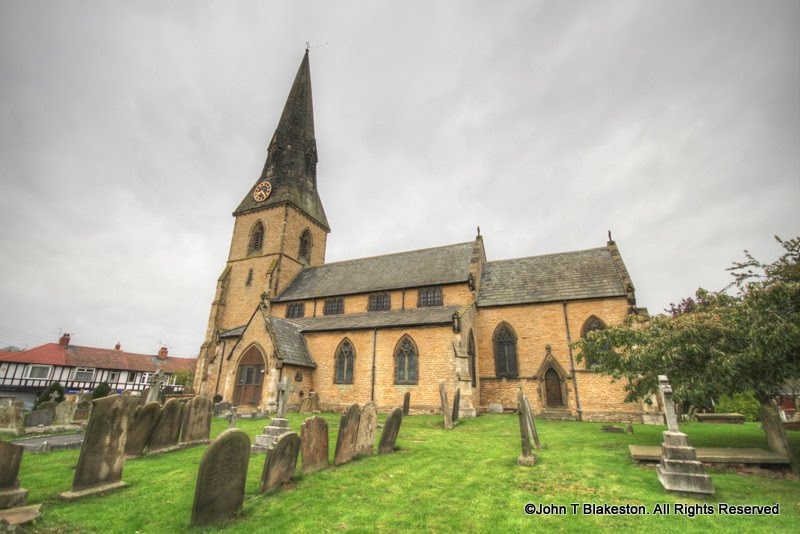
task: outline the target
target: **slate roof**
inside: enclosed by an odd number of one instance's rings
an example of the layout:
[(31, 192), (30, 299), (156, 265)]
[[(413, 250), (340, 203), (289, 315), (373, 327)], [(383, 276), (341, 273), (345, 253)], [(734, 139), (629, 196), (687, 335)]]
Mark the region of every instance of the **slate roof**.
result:
[(372, 292), (385, 290), (464, 282), (468, 279), (473, 247), (473, 241), (458, 244), (325, 264), (303, 270), (275, 301), (281, 302), (304, 299)]
[(162, 361), (155, 355), (147, 355), (127, 352), (120, 350), (70, 345), (65, 347), (57, 343), (49, 343), (26, 351), (13, 353), (13, 356), (4, 356), (3, 361), (34, 364), (53, 365), (72, 367), (85, 367), (153, 372), (160, 368), (166, 373), (174, 373), (180, 371), (191, 371), (195, 369), (196, 360), (192, 358), (183, 358), (169, 357)]
[(308, 348), (302, 335), (300, 330), (300, 326), (289, 321), (277, 318), (269, 315), (268, 319), (271, 325), (271, 329), (275, 339), (278, 356), (282, 359), (284, 363), (301, 366), (315, 368), (316, 366), (308, 351)]
[(454, 313), (459, 310), (459, 306), (438, 306), (434, 307), (414, 308), (411, 309), (323, 316), (319, 317), (291, 319), (300, 326), (300, 332), (316, 332), (350, 330), (395, 327), (405, 327), (450, 324)]
[(223, 338), (240, 337), (243, 333), (247, 326), (248, 325), (244, 325), (235, 328), (220, 332), (218, 337)]
[(477, 301), (479, 307), (606, 297), (626, 296), (626, 292), (621, 274), (616, 268), (610, 251), (605, 247), (585, 250), (514, 259), (490, 262), (484, 264)]

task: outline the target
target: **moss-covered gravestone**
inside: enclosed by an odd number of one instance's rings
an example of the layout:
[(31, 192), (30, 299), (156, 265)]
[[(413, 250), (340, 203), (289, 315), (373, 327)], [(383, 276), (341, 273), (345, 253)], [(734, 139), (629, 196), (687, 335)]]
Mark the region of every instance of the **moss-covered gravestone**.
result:
[(368, 456), (373, 454), (374, 448), (375, 437), (377, 426), (377, 410), (375, 404), (369, 400), (361, 411), (359, 422), (355, 455), (358, 456)]
[(337, 466), (350, 462), (355, 455), (359, 422), (360, 418), (360, 410), (357, 404), (352, 404), (343, 415), (341, 419), (337, 440), (334, 458), (334, 465)]
[(161, 414), (157, 425), (149, 439), (147, 447), (149, 452), (165, 452), (176, 448), (181, 433), (184, 410), (184, 406), (179, 399), (173, 398), (166, 402), (161, 409)]
[(406, 415), (405, 416), (409, 415), (410, 405), (410, 399), (411, 395), (410, 391), (406, 391), (404, 395), (403, 408), (402, 407), (403, 415)]
[(250, 455), (250, 437), (241, 429), (229, 429), (220, 434), (207, 448), (201, 460), (197, 480), (191, 520), (192, 526), (202, 526), (233, 517), (241, 508), (244, 498), (246, 479)]
[(133, 421), (129, 430), (125, 451), (126, 455), (130, 457), (141, 456), (146, 445), (159, 421), (161, 413), (161, 405), (157, 402), (150, 402), (143, 406), (136, 407), (134, 414)]
[(0, 509), (5, 509), (13, 507), (23, 506), (27, 503), (28, 490), (19, 487), (18, 475), (21, 463), (24, 447), (8, 442), (0, 441)]
[(183, 426), (181, 442), (187, 444), (196, 444), (207, 443), (209, 440), (213, 406), (211, 400), (205, 396), (197, 395), (186, 406), (183, 421)]
[(328, 425), (326, 420), (320, 417), (312, 417), (305, 420), (301, 427), (302, 472), (305, 474), (311, 473), (329, 467), (329, 444)]
[(261, 493), (272, 491), (276, 489), (293, 478), (296, 468), (298, 456), (300, 451), (301, 441), (299, 436), (293, 432), (289, 432), (280, 436), (271, 450), (269, 450), (265, 462), (261, 480), (260, 489)]
[(73, 481), (72, 490), (60, 494), (59, 498), (67, 501), (111, 491), (128, 485), (121, 478), (124, 465), (124, 455), (131, 414), (130, 405), (131, 399), (120, 395), (112, 395), (94, 401), (93, 415), (88, 424)]

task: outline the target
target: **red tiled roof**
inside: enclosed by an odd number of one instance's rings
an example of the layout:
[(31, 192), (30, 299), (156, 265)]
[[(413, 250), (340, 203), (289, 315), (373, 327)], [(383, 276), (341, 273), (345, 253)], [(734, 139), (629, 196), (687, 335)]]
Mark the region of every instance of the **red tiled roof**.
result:
[(159, 368), (167, 373), (171, 373), (194, 370), (196, 361), (192, 358), (185, 358), (169, 357), (165, 360), (161, 360), (155, 355), (148, 355), (125, 352), (121, 350), (96, 348), (70, 345), (66, 347), (62, 346), (57, 343), (49, 343), (23, 352), (5, 353), (0, 353), (0, 359), (13, 362), (78, 367), (86, 367), (154, 372)]
[(20, 352), (14, 351), (0, 351), (0, 361), (2, 361), (7, 358), (14, 355), (18, 354)]

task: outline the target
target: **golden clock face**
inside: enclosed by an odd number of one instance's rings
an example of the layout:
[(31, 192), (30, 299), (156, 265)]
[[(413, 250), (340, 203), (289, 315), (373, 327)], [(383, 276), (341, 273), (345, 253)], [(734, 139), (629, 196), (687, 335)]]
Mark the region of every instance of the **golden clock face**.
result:
[(271, 183), (267, 181), (263, 181), (258, 184), (255, 188), (253, 195), (254, 199), (258, 202), (263, 202), (268, 198), (272, 191), (272, 187)]

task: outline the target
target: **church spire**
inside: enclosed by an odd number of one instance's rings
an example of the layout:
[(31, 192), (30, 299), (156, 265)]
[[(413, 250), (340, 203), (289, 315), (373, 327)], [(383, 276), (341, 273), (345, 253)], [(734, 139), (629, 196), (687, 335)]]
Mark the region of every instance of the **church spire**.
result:
[[(317, 191), (316, 174), (317, 155), (314, 128), (313, 107), (308, 49), (306, 49), (287, 99), (277, 127), (268, 147), (267, 159), (261, 174), (233, 214), (237, 215), (284, 203), (292, 204), (329, 231), (329, 226)], [(270, 186), (262, 186), (263, 182), (268, 182)], [(269, 191), (264, 199), (264, 192)]]

